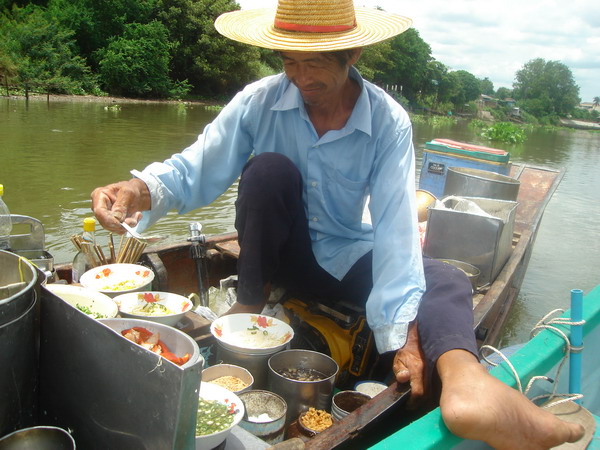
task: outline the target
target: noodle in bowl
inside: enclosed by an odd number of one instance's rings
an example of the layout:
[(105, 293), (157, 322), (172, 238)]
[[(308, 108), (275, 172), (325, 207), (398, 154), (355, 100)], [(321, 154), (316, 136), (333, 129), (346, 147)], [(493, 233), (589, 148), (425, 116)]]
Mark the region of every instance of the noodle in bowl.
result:
[(114, 297), (123, 293), (144, 291), (150, 289), (155, 276), (152, 270), (144, 266), (137, 264), (124, 264), (119, 263), (100, 266), (89, 270), (82, 274), (80, 281), (82, 286), (104, 293), (110, 297)]
[(211, 332), (222, 347), (236, 352), (256, 354), (272, 354), (284, 348), (292, 339), (294, 335), (293, 329), (286, 323), (278, 319), (258, 314), (231, 314), (219, 318), (211, 324)]

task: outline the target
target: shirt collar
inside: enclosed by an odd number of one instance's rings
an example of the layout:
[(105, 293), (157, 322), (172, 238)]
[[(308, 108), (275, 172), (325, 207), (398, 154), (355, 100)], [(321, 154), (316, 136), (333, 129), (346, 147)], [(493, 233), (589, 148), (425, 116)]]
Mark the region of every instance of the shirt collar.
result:
[[(349, 70), (349, 76), (358, 82), (361, 92), (353, 111), (345, 127), (347, 129), (357, 129), (371, 136), (372, 125), (371, 122), (371, 107), (364, 81), (358, 71), (352, 66)], [(299, 109), (301, 116), (309, 121), (301, 95), (297, 87), (286, 79), (287, 85), (282, 95), (272, 107), (271, 110), (276, 111), (282, 111), (294, 109)]]

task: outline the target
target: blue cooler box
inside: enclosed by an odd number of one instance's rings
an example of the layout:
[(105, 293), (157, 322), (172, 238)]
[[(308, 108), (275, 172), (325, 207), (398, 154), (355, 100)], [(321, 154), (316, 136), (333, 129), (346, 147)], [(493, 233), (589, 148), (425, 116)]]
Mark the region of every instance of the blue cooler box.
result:
[(464, 143), (447, 139), (436, 139), (426, 143), (424, 151), (419, 181), (419, 188), (430, 192), (440, 199), (443, 195), (448, 167), (461, 167), (492, 171), (504, 175), (508, 176), (510, 171), (510, 154), (503, 150)]

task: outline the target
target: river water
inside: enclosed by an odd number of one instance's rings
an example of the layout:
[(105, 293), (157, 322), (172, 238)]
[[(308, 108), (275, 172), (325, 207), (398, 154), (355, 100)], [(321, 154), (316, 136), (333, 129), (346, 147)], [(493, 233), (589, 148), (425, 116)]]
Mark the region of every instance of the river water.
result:
[[(0, 99), (0, 182), (5, 188), (4, 198), (12, 212), (39, 219), (45, 227), (46, 248), (58, 263), (70, 261), (75, 253), (69, 237), (80, 231), (84, 217), (91, 215), (89, 194), (95, 187), (128, 178), (130, 169), (141, 169), (150, 162), (163, 159), (192, 143), (205, 125), (218, 113), (201, 105), (153, 103), (121, 103), (117, 109), (112, 101), (33, 100), (27, 103), (23, 99)], [(578, 288), (587, 292), (600, 282), (600, 212), (597, 194), (600, 190), (600, 133), (566, 129), (548, 131), (540, 129), (528, 132), (526, 143), (517, 145), (489, 144), (463, 120), (454, 125), (437, 126), (419, 123), (414, 125), (414, 139), (419, 167), (425, 142), (435, 138), (445, 138), (502, 148), (510, 152), (512, 161), (564, 169), (565, 176), (547, 207), (520, 295), (512, 313), (502, 343), (507, 346), (528, 339), (530, 330), (540, 318), (554, 308), (567, 308), (571, 289)], [(201, 221), (206, 235), (233, 230), (235, 186), (209, 206), (183, 216), (171, 213), (152, 228), (152, 232), (168, 234), (173, 242), (187, 238), (189, 221)], [(107, 242), (107, 233), (99, 229), (97, 234), (101, 245)]]

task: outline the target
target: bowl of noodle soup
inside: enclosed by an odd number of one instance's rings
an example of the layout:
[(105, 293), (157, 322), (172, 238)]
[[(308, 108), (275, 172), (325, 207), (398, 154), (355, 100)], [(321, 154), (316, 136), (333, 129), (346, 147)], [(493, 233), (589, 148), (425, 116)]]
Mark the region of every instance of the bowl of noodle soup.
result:
[(220, 317), (211, 324), (211, 333), (223, 347), (234, 352), (249, 353), (256, 355), (269, 355), (285, 348), (293, 338), (294, 334), (293, 329), (286, 323), (278, 319), (260, 314), (231, 314)]
[(154, 272), (150, 269), (144, 266), (137, 264), (133, 264), (116, 263), (96, 267), (85, 272), (80, 279), (80, 284), (85, 287), (101, 292), (111, 297), (126, 293), (144, 291), (150, 290), (155, 276)]
[(142, 292), (134, 292), (119, 295), (113, 298), (119, 309), (119, 313), (122, 317), (148, 320), (171, 326), (174, 326), (182, 319), (186, 312), (191, 310), (193, 306), (192, 301), (181, 295), (167, 292), (155, 291), (146, 291)]

